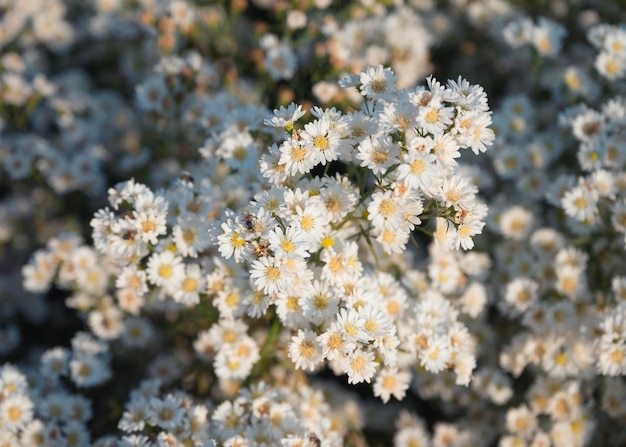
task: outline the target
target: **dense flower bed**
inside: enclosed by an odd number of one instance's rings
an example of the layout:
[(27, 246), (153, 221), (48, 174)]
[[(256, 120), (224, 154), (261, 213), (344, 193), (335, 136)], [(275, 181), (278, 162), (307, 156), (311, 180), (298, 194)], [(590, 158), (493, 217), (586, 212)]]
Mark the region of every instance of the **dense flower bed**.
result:
[(0, 3), (0, 446), (431, 446), (567, 447), (626, 444), (626, 262), (626, 13), (619, 2), (413, 1), (309, 1), (7, 0)]

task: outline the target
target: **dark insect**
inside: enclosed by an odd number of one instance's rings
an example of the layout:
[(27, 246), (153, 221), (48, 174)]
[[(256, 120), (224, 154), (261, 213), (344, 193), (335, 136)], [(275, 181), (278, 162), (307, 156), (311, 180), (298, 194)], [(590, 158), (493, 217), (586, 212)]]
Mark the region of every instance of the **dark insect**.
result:
[(259, 222), (257, 217), (251, 214), (247, 214), (244, 218), (244, 224), (246, 228), (249, 232), (258, 232)]
[(132, 230), (128, 230), (122, 235), (122, 239), (124, 240), (131, 241), (135, 240), (136, 232)]
[(180, 174), (179, 179), (183, 182), (188, 183), (192, 183), (194, 182), (194, 178), (193, 177), (189, 172), (185, 171), (184, 171)]
[(311, 432), (308, 434), (308, 438), (309, 446), (317, 447), (321, 447), (321, 441), (315, 433)]

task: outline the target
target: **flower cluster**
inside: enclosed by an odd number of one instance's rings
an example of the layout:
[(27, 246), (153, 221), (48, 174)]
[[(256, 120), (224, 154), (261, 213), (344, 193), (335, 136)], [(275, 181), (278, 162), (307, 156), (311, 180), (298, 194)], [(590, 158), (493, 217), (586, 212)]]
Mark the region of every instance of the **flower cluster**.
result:
[(322, 392), (306, 386), (299, 386), (296, 391), (285, 387), (271, 387), (262, 382), (252, 387), (243, 389), (230, 400), (226, 400), (213, 408), (209, 401), (205, 404), (196, 402), (190, 395), (180, 390), (167, 393), (161, 391), (162, 384), (157, 380), (147, 380), (130, 393), (130, 400), (126, 403), (124, 412), (118, 426), (125, 434), (121, 436), (119, 445), (125, 447), (145, 445), (151, 438), (156, 438), (156, 442), (168, 445), (177, 443), (207, 446), (223, 445), (228, 446), (251, 445), (279, 445), (289, 447), (321, 444), (326, 445), (340, 445), (344, 432), (359, 425), (361, 415), (350, 399), (343, 406), (343, 414), (332, 411)]
[[(87, 425), (92, 417), (92, 409), (90, 401), (82, 395), (70, 392), (57, 378), (62, 374), (67, 374), (67, 355), (64, 360), (60, 351), (50, 350), (43, 355), (39, 373), (33, 372), (27, 376), (23, 371), (8, 362), (0, 368), (0, 421), (2, 428), (0, 432), (0, 440), (7, 445), (27, 445), (31, 446), (44, 445), (89, 445), (91, 437)], [(96, 371), (100, 366), (83, 363), (81, 368), (86, 371), (91, 365)], [(81, 344), (84, 348), (89, 341), (77, 337), (76, 344)]]
[(538, 54), (544, 57), (556, 57), (560, 52), (564, 37), (566, 36), (566, 29), (559, 23), (541, 16), (535, 24), (531, 18), (523, 17), (515, 21), (510, 22), (502, 31), (506, 41), (511, 47), (516, 48), (530, 44)]
[(626, 73), (626, 50), (624, 40), (626, 37), (626, 27), (622, 25), (613, 26), (604, 24), (589, 29), (588, 34), (588, 39), (599, 51), (595, 61), (594, 66), (601, 75), (609, 80), (613, 81), (623, 78)]
[(624, 14), (616, 2), (585, 1), (584, 8), (567, 2), (458, 1), (358, 2), (255, 0), (249, 2), (77, 0), (4, 0), (0, 10), (0, 444), (61, 447), (268, 446), (292, 447), (394, 445), (533, 447), (624, 445), (626, 350), (626, 181), (624, 157), (626, 130)]

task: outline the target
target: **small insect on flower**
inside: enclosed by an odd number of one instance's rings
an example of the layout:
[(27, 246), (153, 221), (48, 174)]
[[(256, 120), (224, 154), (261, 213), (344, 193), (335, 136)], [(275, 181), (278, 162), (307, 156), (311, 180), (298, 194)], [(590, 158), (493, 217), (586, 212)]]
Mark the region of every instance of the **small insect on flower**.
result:
[(135, 240), (136, 232), (137, 231), (129, 230), (122, 235), (122, 239), (127, 241), (131, 241)]
[(248, 214), (244, 216), (244, 224), (246, 228), (249, 232), (260, 232), (262, 228), (261, 229), (261, 224), (258, 218), (252, 214)]
[(180, 174), (179, 178), (182, 182), (187, 183), (194, 183), (194, 178), (189, 172), (185, 171), (184, 171)]
[(315, 433), (311, 432), (308, 435), (308, 446), (313, 447), (321, 447), (321, 441), (318, 436)]
[(253, 251), (255, 256), (260, 257), (266, 256), (268, 253), (269, 246), (269, 242), (265, 239), (261, 239), (257, 242), (253, 242), (254, 247), (254, 251)]

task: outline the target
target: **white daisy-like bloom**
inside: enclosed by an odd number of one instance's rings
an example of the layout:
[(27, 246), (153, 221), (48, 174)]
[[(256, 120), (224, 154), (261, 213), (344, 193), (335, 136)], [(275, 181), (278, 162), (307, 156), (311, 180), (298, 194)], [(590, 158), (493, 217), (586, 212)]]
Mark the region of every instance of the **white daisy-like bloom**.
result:
[(417, 124), (423, 133), (439, 134), (444, 132), (452, 124), (455, 113), (454, 108), (445, 106), (440, 99), (432, 98), (429, 103), (419, 108), (419, 112), (417, 118)]
[(395, 330), (389, 334), (376, 338), (373, 345), (377, 352), (377, 356), (381, 358), (384, 365), (392, 367), (396, 366), (398, 364), (399, 358), (398, 348), (401, 342), (397, 335)]
[(216, 435), (226, 438), (233, 436), (241, 432), (245, 429), (245, 425), (250, 416), (247, 413), (247, 408), (246, 401), (242, 399), (238, 399), (234, 401), (227, 400), (218, 405), (212, 415), (212, 421), (218, 428)]
[(421, 425), (409, 424), (411, 425), (403, 426), (394, 434), (394, 446), (399, 447), (428, 446), (432, 445), (427, 429)]
[(33, 419), (30, 423), (26, 424), (21, 432), (19, 443), (17, 439), (12, 443), (7, 445), (17, 445), (40, 446), (45, 444), (47, 432), (50, 430), (50, 425), (46, 426), (41, 419)]
[(384, 68), (381, 64), (375, 67), (367, 67), (361, 72), (359, 77), (360, 83), (360, 91), (362, 95), (374, 100), (385, 99), (390, 99), (396, 89), (395, 85), (397, 77), (389, 67)]
[(567, 33), (566, 28), (560, 24), (544, 17), (539, 17), (537, 23), (533, 28), (531, 36), (531, 43), (542, 56), (546, 56), (553, 57), (559, 54), (562, 46), (562, 42)]
[(26, 376), (15, 366), (9, 363), (5, 363), (0, 369), (0, 394), (4, 397), (13, 394), (25, 393), (28, 389), (29, 385)]
[(612, 342), (612, 340), (607, 340), (604, 336), (597, 345), (598, 358), (597, 369), (600, 374), (608, 376), (620, 376), (626, 374), (626, 343), (622, 340), (616, 343)]
[(71, 413), (69, 395), (64, 392), (51, 392), (40, 400), (38, 403), (38, 414), (45, 419), (50, 419), (58, 422), (62, 421), (64, 422), (69, 419)]
[(164, 105), (169, 99), (169, 94), (167, 86), (163, 77), (159, 75), (153, 75), (146, 79), (140, 84), (135, 87), (135, 97), (139, 108), (147, 112), (163, 113), (165, 110)]
[(130, 288), (120, 288), (115, 291), (115, 297), (118, 305), (121, 310), (135, 316), (138, 315), (145, 304), (145, 299), (143, 295), (139, 294)]
[[(70, 353), (68, 349), (60, 347), (56, 347), (47, 350), (42, 354), (41, 358), (40, 371), (44, 377), (57, 378), (60, 376), (65, 375), (69, 372), (68, 368)], [(0, 375), (0, 391), (2, 388), (2, 378)]]
[(26, 425), (32, 421), (34, 414), (34, 406), (32, 401), (26, 394), (18, 393), (14, 393), (4, 398), (0, 403), (0, 422), (3, 428), (11, 432), (15, 433), (24, 428)]
[(341, 308), (336, 318), (336, 323), (339, 329), (343, 331), (347, 339), (351, 341), (363, 340), (367, 336), (363, 334), (362, 321), (357, 311), (352, 307), (347, 309)]
[(389, 335), (395, 331), (395, 327), (392, 320), (377, 305), (369, 304), (357, 308), (357, 313), (362, 322), (360, 323), (362, 330), (359, 334), (363, 337), (360, 340), (364, 342), (368, 342), (377, 338)]
[(454, 136), (460, 147), (469, 147), (476, 154), (487, 151), (487, 146), (492, 145), (495, 138), (495, 132), (489, 127), (492, 123), (492, 121), (490, 113), (474, 110), (467, 112), (460, 112), (455, 119), (454, 132)]
[(139, 295), (143, 295), (148, 291), (147, 278), (146, 272), (143, 270), (139, 270), (136, 265), (129, 265), (124, 267), (117, 277), (115, 285), (118, 288), (128, 288)]
[(268, 147), (266, 152), (261, 155), (258, 165), (259, 165), (259, 171), (264, 179), (265, 177), (271, 185), (279, 186), (285, 183), (289, 178), (289, 174), (285, 167), (285, 165), (280, 163), (280, 151), (275, 142), (272, 145)]
[(296, 329), (306, 325), (307, 321), (303, 315), (302, 308), (300, 303), (301, 299), (301, 294), (279, 292), (276, 297), (275, 302), (277, 314), (284, 326), (290, 329)]
[(587, 290), (586, 277), (584, 269), (583, 269), (569, 265), (559, 265), (556, 269), (556, 274), (555, 289), (559, 292), (572, 299), (574, 299)]
[(476, 359), (474, 355), (463, 352), (455, 353), (454, 358), (454, 371), (456, 375), (455, 384), (461, 386), (468, 386), (471, 381), (473, 376), (473, 372), (476, 367)]
[(472, 184), (467, 177), (460, 175), (453, 175), (451, 176), (444, 177), (441, 189), (440, 195), (446, 207), (453, 206), (456, 210), (461, 212), (473, 209), (477, 190), (476, 186)]
[(368, 136), (372, 135), (377, 132), (378, 125), (377, 121), (362, 111), (356, 111), (354, 112), (349, 112), (345, 115), (346, 119), (346, 132), (351, 139), (356, 142)]
[(433, 373), (439, 373), (448, 367), (452, 360), (452, 353), (453, 351), (449, 341), (446, 337), (435, 336), (429, 339), (428, 346), (419, 353), (420, 364), (427, 370)]
[(481, 85), (472, 85), (460, 75), (455, 82), (455, 80), (448, 80), (447, 87), (454, 99), (449, 100), (464, 110), (480, 110), (485, 112), (489, 110), (486, 93)]
[(216, 356), (214, 366), (216, 375), (220, 378), (225, 380), (229, 379), (240, 380), (247, 378), (251, 371), (254, 364), (260, 358), (258, 345), (249, 336), (245, 336), (233, 345), (224, 345), (219, 351)]
[(311, 153), (311, 156), (315, 164), (325, 164), (332, 161), (337, 160), (340, 156), (341, 151), (346, 143), (341, 141), (342, 137), (341, 133), (336, 129), (331, 126), (331, 121), (327, 119), (316, 119), (315, 121), (305, 124), (304, 130), (300, 132), (300, 137), (304, 148)]
[(318, 159), (315, 156), (315, 152), (304, 145), (302, 141), (294, 138), (289, 138), (282, 143), (279, 148), (280, 152), (280, 156), (278, 163), (283, 166), (286, 173), (293, 176), (297, 174), (307, 174), (318, 163)]
[(374, 396), (379, 397), (386, 404), (392, 396), (399, 400), (403, 399), (409, 386), (411, 379), (411, 373), (393, 368), (386, 367), (380, 370), (377, 375), (373, 388)]
[(432, 152), (436, 158), (436, 163), (443, 168), (449, 168), (456, 169), (457, 163), (456, 159), (461, 157), (460, 148), (456, 139), (451, 133), (441, 133), (433, 135), (431, 147), (432, 147)]
[(298, 204), (295, 209), (295, 214), (289, 215), (289, 225), (299, 229), (306, 237), (309, 243), (309, 252), (315, 252), (320, 248), (322, 239), (330, 221), (330, 217), (321, 204), (319, 200), (307, 200), (302, 208)]
[(292, 102), (287, 107), (281, 106), (273, 111), (273, 116), (264, 120), (263, 124), (274, 127), (280, 127), (284, 128), (293, 127), (293, 123), (306, 114), (301, 105), (297, 105)]
[(147, 273), (149, 281), (154, 285), (162, 287), (168, 291), (175, 291), (179, 286), (184, 277), (185, 270), (185, 266), (181, 257), (176, 255), (172, 251), (166, 250), (160, 253), (154, 252), (149, 259), (147, 265)]
[(455, 245), (457, 250), (461, 248), (464, 250), (471, 250), (474, 246), (474, 242), (473, 237), (478, 234), (481, 234), (486, 223), (478, 219), (470, 219), (462, 222), (456, 229)]
[(339, 299), (332, 290), (328, 281), (322, 281), (314, 280), (311, 285), (310, 292), (300, 298), (300, 303), (304, 318), (315, 325), (319, 325), (326, 321), (331, 320), (338, 311)]
[(143, 317), (128, 317), (124, 319), (124, 332), (121, 337), (121, 340), (125, 346), (136, 348), (145, 348), (153, 338), (155, 331), (149, 320)]
[(297, 68), (298, 63), (296, 55), (290, 43), (286, 42), (281, 42), (266, 49), (265, 62), (265, 66), (273, 80), (288, 80), (292, 78)]
[(48, 290), (55, 275), (57, 264), (54, 259), (52, 254), (43, 250), (37, 250), (27, 264), (22, 267), (23, 286), (25, 290), (34, 293), (42, 293)]
[(330, 360), (339, 360), (344, 356), (353, 351), (356, 347), (356, 342), (352, 340), (347, 335), (343, 328), (340, 327), (337, 322), (333, 322), (328, 329), (317, 336), (318, 341), (320, 345), (323, 358)]
[(607, 170), (603, 169), (598, 169), (592, 173), (589, 179), (590, 188), (596, 191), (599, 197), (605, 197), (614, 201), (617, 190), (615, 179), (615, 175), (611, 172)]
[(278, 258), (271, 256), (265, 256), (253, 261), (250, 270), (250, 276), (254, 282), (255, 287), (260, 290), (269, 295), (275, 294), (280, 291), (287, 291), (292, 286), (293, 280), (292, 275)]
[(245, 311), (247, 303), (244, 302), (244, 295), (242, 289), (231, 284), (229, 284), (217, 292), (213, 300), (213, 305), (218, 308), (221, 318), (239, 318)]
[(104, 340), (113, 340), (118, 338), (123, 333), (124, 329), (123, 314), (119, 308), (110, 304), (109, 306), (101, 310), (97, 309), (90, 312), (87, 321), (90, 329), (95, 335)]
[(399, 151), (399, 145), (393, 141), (391, 137), (387, 135), (365, 137), (358, 145), (358, 151), (354, 158), (361, 160), (360, 166), (369, 168), (376, 176), (384, 173), (394, 164), (398, 163)]
[(139, 431), (143, 430), (148, 417), (147, 413), (148, 411), (148, 400), (142, 397), (136, 396), (125, 404), (125, 409), (118, 423), (118, 429), (128, 432)]
[(269, 247), (277, 257), (284, 257), (288, 258), (293, 257), (302, 258), (306, 258), (310, 256), (310, 245), (306, 234), (303, 232), (296, 226), (288, 226), (285, 232), (284, 230), (278, 226), (267, 234), (267, 240), (269, 243)]
[(187, 306), (191, 306), (199, 303), (200, 299), (199, 295), (205, 291), (205, 282), (204, 273), (199, 264), (187, 264), (185, 267), (185, 272), (177, 289), (173, 291), (173, 298), (174, 300)]
[[(197, 343), (205, 345), (208, 344), (216, 351), (221, 349), (225, 345), (232, 345), (236, 344), (238, 340), (245, 339), (248, 327), (243, 320), (235, 319), (220, 319), (207, 331), (202, 332), (198, 336)], [(206, 340), (206, 343), (200, 343), (201, 340)], [(194, 347), (196, 347), (196, 343), (194, 343)]]
[(531, 18), (523, 17), (509, 23), (503, 28), (502, 33), (505, 40), (511, 47), (518, 48), (531, 42), (534, 26)]
[(515, 240), (521, 240), (525, 239), (532, 229), (534, 220), (532, 212), (520, 206), (512, 206), (504, 211), (500, 216), (499, 223), (499, 229), (505, 237)]
[(185, 29), (192, 25), (193, 22), (196, 17), (196, 13), (194, 9), (185, 1), (181, 0), (173, 0), (170, 4), (169, 10), (172, 18), (173, 23), (183, 29)]
[(150, 425), (158, 427), (168, 431), (173, 431), (181, 429), (183, 426), (185, 415), (181, 400), (172, 395), (168, 395), (162, 399), (154, 397), (149, 400), (147, 410), (146, 408), (147, 421)]
[(353, 209), (358, 200), (358, 189), (351, 184), (350, 180), (346, 177), (337, 175), (336, 177), (323, 177), (323, 186), (320, 190), (319, 196), (326, 213), (329, 218), (331, 223), (339, 222)]
[(407, 132), (416, 126), (416, 120), (418, 109), (415, 105), (408, 101), (386, 102), (385, 101), (382, 113), (379, 117), (379, 120), (381, 131), (388, 133), (392, 133), (396, 131)]
[(135, 237), (140, 239), (146, 243), (156, 244), (159, 236), (167, 233), (166, 219), (169, 203), (161, 196), (155, 196), (152, 193), (148, 194), (139, 194), (136, 198), (134, 204), (135, 209), (132, 213), (132, 222), (136, 233)]
[(511, 306), (515, 314), (521, 314), (531, 307), (538, 297), (537, 293), (540, 285), (534, 280), (530, 278), (515, 278), (506, 285), (504, 296), (505, 301)]
[(340, 251), (336, 251), (333, 247), (326, 248), (321, 251), (320, 260), (323, 264), (321, 278), (328, 281), (333, 285), (339, 285), (356, 279), (362, 274), (363, 266), (359, 259), (358, 246), (354, 240), (341, 247)]
[(626, 73), (626, 57), (613, 53), (602, 51), (597, 56), (595, 60), (594, 66), (599, 73), (610, 81), (614, 81), (623, 78)]
[(77, 387), (90, 387), (100, 385), (109, 379), (112, 374), (108, 363), (104, 358), (93, 356), (84, 355), (77, 358), (72, 358), (70, 361), (70, 375), (72, 380)]
[(378, 191), (373, 194), (367, 208), (368, 214), (368, 218), (377, 229), (395, 229), (403, 227), (404, 216), (403, 213), (404, 209), (400, 200), (394, 195), (392, 191)]
[(377, 364), (374, 353), (369, 350), (364, 350), (359, 347), (340, 360), (340, 364), (343, 370), (347, 372), (349, 385), (364, 382), (370, 383), (371, 380), (376, 372)]
[(414, 189), (419, 190), (431, 196), (435, 194), (435, 187), (442, 184), (442, 171), (440, 167), (435, 164), (436, 159), (435, 155), (426, 151), (409, 150), (408, 152), (402, 155), (402, 161), (397, 170), (397, 179), (403, 181), (410, 187)]
[(177, 218), (177, 222), (172, 231), (173, 240), (178, 251), (184, 256), (196, 258), (200, 252), (208, 248), (211, 244), (211, 239), (209, 236), (209, 230), (208, 223), (189, 217)]
[(317, 339), (317, 334), (311, 330), (306, 329), (304, 330), (299, 330), (297, 336), (292, 336), (289, 348), (288, 357), (294, 362), (296, 369), (300, 369), (304, 370), (313, 371), (320, 365), (323, 360), (321, 347)]
[(243, 262), (249, 255), (252, 249), (249, 242), (246, 239), (245, 230), (230, 219), (228, 221), (221, 224), (222, 232), (217, 238), (219, 254), (226, 259), (234, 257), (235, 262)]
[(595, 221), (598, 215), (598, 195), (594, 190), (581, 186), (577, 186), (566, 191), (561, 200), (561, 205), (568, 216), (580, 222), (590, 221), (591, 222)]

